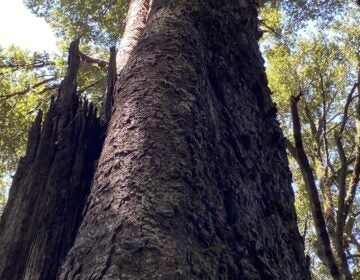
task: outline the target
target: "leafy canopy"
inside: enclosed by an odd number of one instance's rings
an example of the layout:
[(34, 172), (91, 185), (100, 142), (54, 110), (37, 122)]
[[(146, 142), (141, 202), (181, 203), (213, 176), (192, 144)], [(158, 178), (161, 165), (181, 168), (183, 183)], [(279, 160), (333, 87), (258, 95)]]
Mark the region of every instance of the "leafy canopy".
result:
[(124, 29), (126, 14), (128, 6), (128, 1), (106, 0), (82, 0), (78, 1), (66, 0), (25, 0), (25, 5), (37, 15), (44, 18), (57, 33), (58, 36), (70, 42), (75, 38), (81, 38), (83, 42), (87, 42), (104, 47), (109, 47), (116, 44)]
[[(326, 267), (322, 263), (323, 258), (315, 232), (309, 202), (309, 196), (305, 190), (305, 181), (299, 165), (294, 147), (289, 97), (302, 93), (303, 97), (298, 106), (302, 127), (302, 139), (305, 151), (311, 165), (319, 193), (332, 247), (340, 263), (338, 250), (336, 250), (336, 235), (339, 231), (337, 219), (343, 209), (340, 202), (344, 200), (342, 190), (348, 192), (352, 181), (358, 152), (360, 129), (356, 124), (360, 124), (359, 113), (359, 101), (360, 25), (359, 8), (349, 1), (335, 4), (333, 13), (327, 18), (313, 18), (309, 12), (308, 20), (300, 24), (306, 28), (299, 28), (290, 21), (291, 15), (288, 8), (277, 8), (267, 4), (261, 9), (262, 27), (266, 32), (263, 37), (262, 46), (266, 60), (267, 74), (273, 99), (277, 105), (281, 125), (287, 138), (290, 166), (293, 176), (296, 195), (296, 205), (300, 228), (305, 237), (307, 253), (310, 257), (314, 279), (329, 279), (330, 275)], [(360, 204), (356, 199), (353, 203), (343, 232), (340, 232), (347, 263), (354, 278), (359, 277)], [(340, 151), (344, 152), (346, 160), (341, 160)], [(345, 175), (344, 181), (340, 175), (342, 171)], [(342, 4), (338, 13), (338, 5)], [(317, 8), (313, 7), (315, 13)]]

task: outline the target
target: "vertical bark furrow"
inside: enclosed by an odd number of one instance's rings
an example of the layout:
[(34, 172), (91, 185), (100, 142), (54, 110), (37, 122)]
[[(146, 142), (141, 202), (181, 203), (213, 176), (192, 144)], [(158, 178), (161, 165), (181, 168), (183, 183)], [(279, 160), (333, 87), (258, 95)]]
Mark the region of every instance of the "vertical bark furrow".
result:
[(68, 255), (59, 275), (59, 279), (305, 279), (305, 261), (302, 241), (297, 228), (294, 202), (283, 137), (274, 115), (256, 40), (256, 12), (251, 1), (197, 1), (154, 0), (145, 29), (119, 77), (113, 113), (85, 215), (73, 248)]

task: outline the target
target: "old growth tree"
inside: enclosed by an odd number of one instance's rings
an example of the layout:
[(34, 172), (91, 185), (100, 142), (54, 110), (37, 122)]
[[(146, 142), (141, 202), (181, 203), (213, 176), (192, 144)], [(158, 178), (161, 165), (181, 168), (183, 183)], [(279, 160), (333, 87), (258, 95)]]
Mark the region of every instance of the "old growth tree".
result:
[[(21, 161), (11, 189), (10, 198), (0, 222), (0, 279), (307, 279), (303, 243), (297, 228), (290, 174), (286, 157), (284, 140), (276, 118), (276, 111), (271, 101), (257, 43), (258, 36), (256, 7), (252, 0), (225, 1), (133, 0), (130, 5), (129, 16), (118, 56), (118, 74), (109, 122), (98, 120), (91, 105), (78, 98), (76, 80), (80, 57), (76, 40), (70, 47), (68, 71), (56, 97), (45, 117), (39, 114), (31, 130), (26, 156)], [(105, 125), (107, 128), (106, 137), (99, 156)]]

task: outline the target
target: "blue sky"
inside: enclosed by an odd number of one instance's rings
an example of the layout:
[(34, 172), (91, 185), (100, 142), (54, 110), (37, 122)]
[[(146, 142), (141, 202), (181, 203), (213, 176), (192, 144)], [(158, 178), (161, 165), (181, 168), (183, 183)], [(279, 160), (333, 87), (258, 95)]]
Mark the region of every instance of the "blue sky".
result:
[(24, 6), (23, 0), (0, 0), (0, 47), (6, 47), (13, 44), (32, 51), (43, 51), (45, 50), (51, 53), (56, 51), (56, 39), (54, 34), (44, 19), (36, 17), (33, 13)]

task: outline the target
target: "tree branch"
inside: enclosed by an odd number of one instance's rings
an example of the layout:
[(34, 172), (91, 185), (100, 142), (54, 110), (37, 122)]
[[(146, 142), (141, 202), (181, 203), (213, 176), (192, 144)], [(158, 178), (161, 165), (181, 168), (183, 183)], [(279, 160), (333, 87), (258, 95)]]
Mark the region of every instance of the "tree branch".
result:
[(346, 216), (345, 215), (345, 205), (346, 185), (346, 181), (347, 169), (348, 165), (344, 149), (341, 142), (341, 135), (336, 133), (335, 133), (334, 137), (336, 142), (340, 160), (340, 171), (338, 181), (339, 192), (338, 199), (338, 208), (336, 220), (336, 247), (337, 253), (340, 258), (343, 270), (347, 271), (348, 269), (346, 258), (346, 256), (343, 249), (344, 245), (343, 239), (344, 235), (345, 223)]
[[(359, 182), (360, 176), (360, 99), (359, 97), (358, 102), (356, 108), (356, 134), (355, 139), (356, 151), (355, 162), (353, 172), (350, 180), (348, 192), (347, 192), (344, 205), (344, 213), (343, 222), (345, 223), (347, 217), (349, 213), (354, 200), (355, 199), (356, 191)], [(358, 75), (358, 80), (357, 87), (359, 94), (360, 92), (360, 70), (359, 68)]]
[[(46, 79), (37, 83), (33, 85), (28, 86), (27, 88), (21, 91), (15, 92), (8, 94), (4, 95), (0, 95), (0, 101), (6, 100), (15, 96), (19, 96), (24, 95), (31, 91), (35, 89), (52, 81), (56, 80), (56, 77), (52, 77), (48, 79)], [(45, 91), (41, 91), (42, 94)]]
[(285, 138), (286, 147), (291, 156), (297, 161), (298, 161), (295, 147), (289, 140), (290, 139)]
[(347, 255), (347, 259), (360, 258), (360, 254), (353, 254), (348, 256)]
[(340, 134), (343, 133), (344, 130), (347, 122), (348, 120), (348, 113), (351, 102), (353, 99), (353, 95), (356, 89), (357, 89), (358, 83), (355, 83), (352, 88), (348, 96), (344, 107), (344, 111), (342, 120), (341, 125), (339, 132)]
[(88, 85), (81, 89), (79, 89), (77, 93), (80, 95), (81, 94), (87, 90), (93, 87), (103, 81), (105, 79), (101, 78), (103, 79), (100, 79)]
[(10, 68), (14, 70), (14, 71), (19, 69), (22, 68), (32, 68), (30, 69), (37, 68), (42, 68), (48, 66), (53, 66), (56, 64), (52, 61), (36, 61), (32, 63), (8, 63), (0, 64), (0, 68)]
[(272, 34), (276, 36), (274, 37), (280, 38), (281, 36), (281, 30), (275, 29), (268, 25), (265, 20), (260, 20), (259, 22), (261, 26), (262, 26), (268, 30), (268, 32), (274, 33)]
[(329, 269), (331, 274), (334, 279), (340, 279), (340, 273), (335, 258), (331, 249), (330, 240), (321, 206), (318, 192), (316, 186), (314, 176), (303, 146), (301, 128), (297, 105), (302, 95), (301, 93), (297, 96), (292, 96), (290, 103), (293, 122), (293, 131), (295, 142), (295, 146), (297, 155), (299, 162), (300, 167), (305, 183), (309, 197), (310, 203), (316, 231), (318, 239), (321, 243), (324, 254), (324, 259), (325, 263)]
[(317, 137), (318, 131), (316, 127), (315, 123), (312, 117), (310, 109), (308, 107), (307, 102), (304, 102), (304, 111), (308, 121), (310, 125), (311, 132), (314, 139), (318, 138)]
[(106, 68), (108, 66), (108, 62), (104, 60), (96, 58), (91, 57), (85, 54), (80, 51), (79, 50), (79, 55), (82, 61), (84, 61), (90, 64), (96, 64), (100, 67), (102, 68)]

